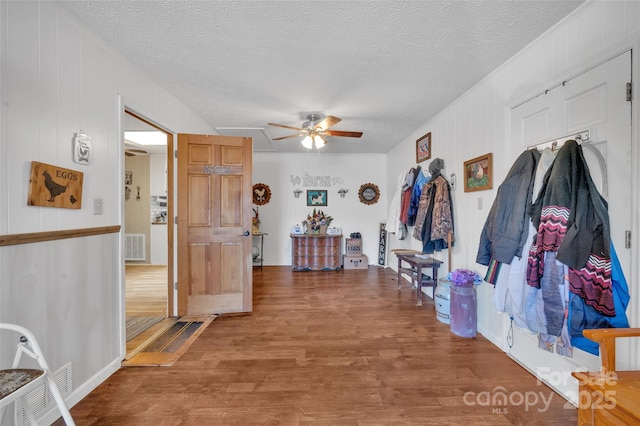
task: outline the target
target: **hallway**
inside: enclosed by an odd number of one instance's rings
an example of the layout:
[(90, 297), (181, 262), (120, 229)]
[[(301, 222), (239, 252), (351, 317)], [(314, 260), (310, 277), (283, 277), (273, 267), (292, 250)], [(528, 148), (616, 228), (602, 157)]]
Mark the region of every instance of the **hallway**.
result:
[[(545, 386), (480, 335), (475, 339), (460, 338), (451, 333), (448, 326), (437, 321), (433, 304), (428, 297), (422, 307), (415, 306), (415, 294), (406, 283), (398, 294), (395, 272), (371, 266), (367, 269), (332, 272), (292, 272), (289, 267), (266, 267), (254, 270), (254, 312), (248, 315), (224, 315), (213, 321), (173, 367), (140, 367), (120, 369), (70, 411), (79, 425), (413, 425), (438, 424), (576, 424), (578, 411)], [(539, 398), (527, 407), (521, 397)], [(501, 393), (507, 400), (507, 405), (498, 405)]]

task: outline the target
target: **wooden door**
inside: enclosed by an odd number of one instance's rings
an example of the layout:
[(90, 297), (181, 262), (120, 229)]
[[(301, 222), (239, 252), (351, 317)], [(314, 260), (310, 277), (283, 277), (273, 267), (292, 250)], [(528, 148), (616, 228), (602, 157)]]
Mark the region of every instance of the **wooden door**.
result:
[(252, 142), (251, 138), (220, 136), (178, 134), (178, 141), (178, 315), (197, 315), (239, 312), (252, 311), (251, 212)]

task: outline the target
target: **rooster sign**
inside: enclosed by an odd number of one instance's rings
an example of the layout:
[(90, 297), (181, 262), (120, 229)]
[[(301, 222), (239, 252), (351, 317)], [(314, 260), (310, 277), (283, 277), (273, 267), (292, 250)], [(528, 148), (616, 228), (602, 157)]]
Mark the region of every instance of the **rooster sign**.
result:
[(269, 186), (263, 183), (257, 183), (253, 185), (253, 204), (260, 205), (265, 205), (270, 201), (271, 193)]
[(74, 170), (66, 169), (43, 163), (32, 161), (29, 189), (28, 205), (35, 206), (81, 209), (83, 173)]

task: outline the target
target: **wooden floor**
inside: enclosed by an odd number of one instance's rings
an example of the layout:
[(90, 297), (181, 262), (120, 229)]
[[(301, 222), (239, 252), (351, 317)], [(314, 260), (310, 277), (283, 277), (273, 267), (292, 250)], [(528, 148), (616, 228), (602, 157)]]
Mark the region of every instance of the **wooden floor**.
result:
[(166, 265), (160, 265), (126, 264), (126, 280), (125, 308), (127, 317), (138, 316), (146, 316), (150, 317), (167, 315), (167, 291), (168, 284), (167, 269)]
[[(451, 333), (448, 326), (436, 321), (434, 306), (430, 299), (421, 307), (416, 306), (413, 292), (407, 286), (398, 294), (394, 272), (370, 266), (368, 270), (354, 270), (334, 272), (293, 272), (287, 267), (266, 267), (254, 270), (254, 312), (249, 315), (218, 316), (172, 367), (133, 367), (121, 369), (70, 410), (78, 425), (426, 425), (577, 424), (577, 411), (480, 335), (474, 339), (460, 338)], [(524, 397), (532, 401), (535, 394), (539, 401), (527, 407), (522, 402)], [(513, 402), (497, 406), (501, 395)]]

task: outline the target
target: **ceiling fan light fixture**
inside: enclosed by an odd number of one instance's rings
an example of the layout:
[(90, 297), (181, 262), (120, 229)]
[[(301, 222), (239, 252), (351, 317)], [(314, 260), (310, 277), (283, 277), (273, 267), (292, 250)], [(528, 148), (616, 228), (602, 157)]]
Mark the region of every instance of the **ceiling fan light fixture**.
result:
[(313, 147), (313, 141), (311, 137), (312, 136), (307, 135), (301, 142), (303, 146), (307, 149), (312, 149)]
[(314, 135), (313, 138), (315, 145), (316, 149), (319, 149), (325, 146), (326, 142), (326, 140), (322, 138), (322, 137), (318, 135)]

